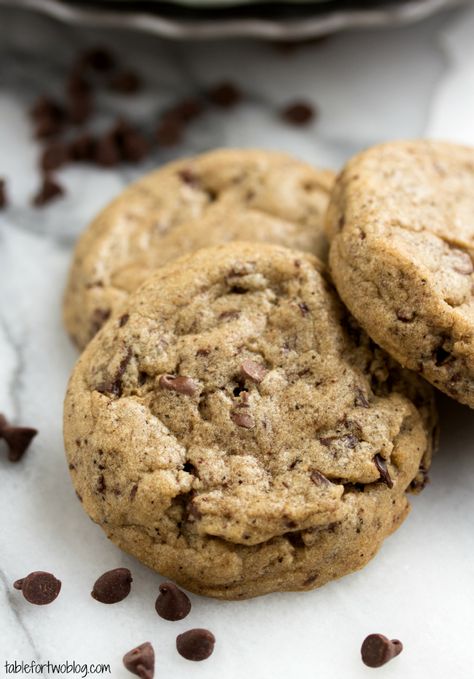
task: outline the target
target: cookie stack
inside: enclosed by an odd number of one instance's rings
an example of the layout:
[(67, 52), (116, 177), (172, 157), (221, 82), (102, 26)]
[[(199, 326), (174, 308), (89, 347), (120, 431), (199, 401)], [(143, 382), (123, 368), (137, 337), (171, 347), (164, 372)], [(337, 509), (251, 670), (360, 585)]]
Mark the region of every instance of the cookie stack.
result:
[(73, 481), (85, 509), (115, 543), (151, 567), (194, 592), (227, 599), (247, 598), (273, 591), (311, 589), (364, 566), (410, 511), (407, 494), (424, 488), (436, 437), (436, 414), (431, 383), (458, 400), (474, 407), (473, 354), (474, 151), (446, 144), (420, 141), (392, 143), (370, 149), (350, 161), (338, 178), (282, 154), (259, 151), (221, 150), (168, 165), (131, 186), (100, 214), (78, 242), (65, 297), (65, 325), (82, 353), (71, 378), (65, 402), (65, 444)]

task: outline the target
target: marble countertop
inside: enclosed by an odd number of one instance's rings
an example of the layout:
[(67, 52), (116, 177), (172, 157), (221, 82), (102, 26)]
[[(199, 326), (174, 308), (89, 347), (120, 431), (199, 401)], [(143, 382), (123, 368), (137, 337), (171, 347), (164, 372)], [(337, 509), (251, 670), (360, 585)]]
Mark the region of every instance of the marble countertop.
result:
[[(470, 410), (440, 397), (442, 438), (427, 490), (413, 500), (414, 512), (366, 569), (316, 591), (303, 594), (277, 594), (250, 601), (229, 604), (192, 596), (193, 612), (184, 622), (170, 623), (157, 617), (153, 605), (161, 578), (115, 548), (83, 512), (70, 483), (64, 459), (61, 428), (63, 394), (76, 354), (61, 326), (61, 296), (74, 240), (97, 210), (133, 178), (172, 157), (220, 146), (257, 146), (287, 150), (317, 164), (337, 169), (353, 152), (376, 142), (399, 137), (435, 136), (474, 144), (474, 9), (472, 5), (402, 28), (342, 34), (326, 41), (283, 54), (270, 45), (248, 42), (178, 44), (140, 35), (79, 30), (16, 10), (0, 10), (0, 177), (7, 177), (12, 207), (0, 214), (0, 411), (17, 422), (37, 427), (41, 431), (24, 460), (15, 466), (0, 455), (0, 676), (5, 677), (4, 661), (110, 663), (113, 679), (130, 676), (121, 665), (122, 653), (148, 639), (155, 645), (158, 677), (282, 679), (361, 679), (375, 673), (383, 679), (469, 679), (473, 676), (474, 582), (474, 457), (471, 451), (474, 419)], [(58, 174), (68, 191), (66, 197), (40, 211), (30, 208), (30, 199), (37, 186), (37, 145), (33, 142), (26, 111), (37, 94), (60, 89), (64, 72), (79, 48), (100, 42), (112, 46), (126, 65), (138, 68), (147, 85), (140, 97), (125, 101), (122, 111), (139, 122), (151, 120), (175, 98), (227, 78), (237, 81), (248, 95), (244, 103), (227, 114), (215, 112), (195, 122), (183, 145), (173, 152), (158, 153), (139, 167), (109, 170), (73, 167)], [(50, 607), (32, 607), (12, 587), (12, 582), (33, 570), (49, 570), (63, 581), (62, 595)], [(89, 596), (92, 583), (104, 570), (124, 565), (135, 575), (132, 595), (112, 608), (99, 604)], [(404, 654), (380, 670), (366, 669), (359, 660), (360, 641), (373, 631), (403, 640)], [(176, 634), (190, 627), (209, 627), (218, 638), (215, 653), (207, 662), (192, 664), (178, 656), (174, 647)], [(274, 111), (297, 96), (314, 101), (320, 112), (316, 123), (302, 130), (283, 125)], [(104, 112), (118, 105), (105, 95), (101, 105)]]

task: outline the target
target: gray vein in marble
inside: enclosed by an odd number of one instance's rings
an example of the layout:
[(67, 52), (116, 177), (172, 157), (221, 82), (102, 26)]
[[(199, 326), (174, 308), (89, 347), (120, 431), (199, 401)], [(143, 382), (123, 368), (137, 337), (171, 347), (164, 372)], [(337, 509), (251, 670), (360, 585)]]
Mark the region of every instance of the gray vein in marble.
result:
[(8, 414), (9, 419), (20, 421), (21, 417), (21, 400), (20, 396), (25, 368), (24, 348), (21, 342), (14, 337), (11, 329), (5, 317), (0, 314), (0, 328), (7, 345), (11, 348), (15, 358), (15, 362), (10, 371), (10, 376), (8, 393), (11, 401), (11, 410)]

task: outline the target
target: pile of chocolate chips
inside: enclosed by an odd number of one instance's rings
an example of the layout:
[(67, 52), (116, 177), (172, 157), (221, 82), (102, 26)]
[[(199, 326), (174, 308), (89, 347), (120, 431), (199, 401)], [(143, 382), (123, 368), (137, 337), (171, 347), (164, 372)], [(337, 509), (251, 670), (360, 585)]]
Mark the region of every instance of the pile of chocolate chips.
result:
[[(141, 77), (132, 70), (121, 67), (116, 58), (109, 50), (102, 47), (95, 47), (79, 55), (66, 75), (61, 99), (56, 99), (46, 94), (39, 96), (30, 110), (35, 137), (42, 145), (39, 162), (41, 177), (40, 185), (32, 200), (33, 207), (41, 207), (64, 194), (64, 189), (53, 175), (56, 170), (70, 163), (89, 163), (104, 167), (112, 167), (124, 163), (139, 163), (151, 153), (154, 147), (169, 148), (176, 146), (182, 142), (187, 128), (194, 120), (213, 107), (226, 111), (238, 105), (245, 96), (237, 85), (229, 81), (219, 82), (204, 92), (193, 93), (177, 101), (163, 113), (154, 124), (154, 131), (147, 134), (130, 121), (122, 117), (111, 122), (108, 129), (100, 135), (94, 134), (86, 127), (96, 113), (104, 114), (96, 108), (96, 94), (102, 90), (110, 91), (122, 96), (132, 96), (138, 94), (142, 86)], [(314, 119), (316, 113), (313, 105), (303, 100), (297, 100), (284, 106), (279, 112), (279, 118), (290, 125), (301, 126), (310, 124)], [(8, 202), (4, 178), (0, 178), (0, 209), (7, 207)]]

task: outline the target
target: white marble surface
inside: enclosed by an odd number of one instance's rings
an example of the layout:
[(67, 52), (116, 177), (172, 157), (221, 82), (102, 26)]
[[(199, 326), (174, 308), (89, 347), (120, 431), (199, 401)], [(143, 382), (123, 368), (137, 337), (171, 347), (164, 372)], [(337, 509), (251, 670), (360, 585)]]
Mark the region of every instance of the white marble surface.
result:
[[(107, 42), (121, 53), (124, 62), (139, 67), (148, 83), (145, 93), (125, 107), (137, 120), (148, 121), (175, 97), (225, 77), (236, 79), (249, 94), (248, 101), (229, 115), (212, 113), (195, 124), (179, 154), (194, 152), (221, 145), (259, 146), (286, 149), (313, 162), (337, 168), (356, 149), (388, 138), (429, 135), (474, 143), (474, 10), (472, 6), (402, 29), (346, 34), (282, 57), (267, 45), (235, 42), (179, 45), (128, 34), (98, 35), (11, 10), (0, 12), (0, 176), (8, 177), (12, 207), (0, 215), (0, 410), (16, 421), (39, 427), (40, 433), (26, 458), (15, 467), (0, 457), (0, 677), (6, 660), (75, 661), (83, 663), (111, 663), (113, 678), (131, 676), (120, 666), (122, 653), (141, 641), (152, 640), (157, 654), (157, 677), (281, 679), (360, 679), (374, 673), (386, 679), (470, 679), (474, 674), (474, 530), (474, 457), (472, 453), (473, 413), (441, 397), (442, 445), (433, 468), (431, 485), (414, 502), (414, 511), (399, 532), (387, 541), (379, 556), (363, 571), (311, 593), (273, 595), (253, 601), (226, 604), (193, 596), (193, 613), (184, 621), (171, 624), (156, 617), (153, 606), (160, 578), (114, 547), (84, 514), (68, 479), (61, 436), (62, 397), (76, 354), (61, 328), (60, 301), (73, 241), (95, 211), (133, 177), (173, 154), (157, 155), (141, 168), (120, 170), (67, 169), (59, 176), (70, 191), (66, 198), (39, 212), (28, 207), (37, 179), (35, 166), (38, 149), (32, 141), (25, 110), (38, 92), (60, 88), (61, 75), (80, 45)], [(13, 580), (35, 569), (51, 570), (64, 582), (61, 596), (49, 607), (30, 606), (12, 587)], [(132, 569), (135, 580), (131, 597), (113, 607), (101, 605), (88, 596), (93, 582), (102, 571), (122, 564)], [(381, 670), (368, 670), (359, 661), (359, 646), (365, 635), (375, 630), (404, 640), (405, 652)], [(207, 661), (196, 665), (179, 658), (174, 648), (175, 634), (193, 626), (206, 626), (217, 634), (216, 653)], [(283, 126), (271, 111), (290, 98), (303, 95), (316, 103), (320, 110), (319, 120), (304, 132)], [(114, 104), (105, 96), (100, 105), (106, 110)]]

